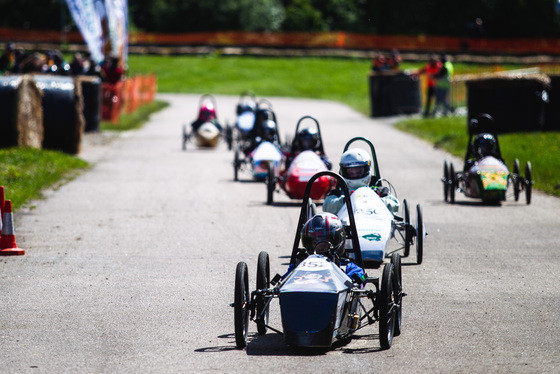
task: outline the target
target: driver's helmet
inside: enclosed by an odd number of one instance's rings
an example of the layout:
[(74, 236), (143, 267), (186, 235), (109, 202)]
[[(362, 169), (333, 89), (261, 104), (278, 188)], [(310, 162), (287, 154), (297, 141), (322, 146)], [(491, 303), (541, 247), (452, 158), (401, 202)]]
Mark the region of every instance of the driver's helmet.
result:
[(238, 106), (238, 114), (245, 112), (255, 112), (257, 107), (256, 103), (252, 100), (247, 100)]
[(344, 225), (337, 216), (331, 213), (322, 212), (314, 216), (305, 223), (302, 229), (301, 234), (302, 244), (309, 253), (315, 253), (327, 256), (336, 254), (339, 257), (344, 254), (344, 250), (346, 235)]
[(199, 112), (199, 119), (203, 122), (207, 122), (216, 119), (216, 111), (213, 104), (211, 103), (205, 103), (200, 107)]
[(371, 159), (369, 153), (362, 149), (358, 148), (353, 148), (344, 152), (340, 161), (340, 173), (345, 180), (350, 190), (354, 190), (360, 187), (367, 186), (369, 185), (371, 178)]
[(317, 129), (312, 127), (308, 127), (299, 131), (297, 135), (297, 146), (300, 151), (309, 150), (315, 151), (319, 149), (319, 137)]
[(476, 134), (473, 144), (474, 151), (476, 155), (480, 158), (491, 155), (495, 155), (497, 152), (497, 143), (495, 138), (492, 134), (488, 133), (482, 133), (477, 135)]
[(269, 119), (269, 120), (264, 121), (264, 122), (261, 127), (261, 138), (266, 141), (273, 142), (276, 140), (277, 132), (277, 126), (275, 122), (274, 121)]

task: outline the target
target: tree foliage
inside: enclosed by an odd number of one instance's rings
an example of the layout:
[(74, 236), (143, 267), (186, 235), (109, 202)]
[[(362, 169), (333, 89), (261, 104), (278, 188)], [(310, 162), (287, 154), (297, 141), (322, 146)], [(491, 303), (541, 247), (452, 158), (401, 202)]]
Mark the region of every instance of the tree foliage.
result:
[[(128, 2), (131, 23), (135, 29), (150, 32), (169, 32), (173, 33), (240, 30), (253, 31), (344, 31), (368, 33), (402, 35), (420, 34), (433, 35), (465, 36), (469, 34), (476, 19), (481, 19), (484, 25), (477, 30), (487, 37), (560, 37), (560, 26), (557, 0), (473, 0), (466, 2), (443, 0), (399, 0), (395, 1), (377, 0), (157, 0), (132, 0)], [(8, 27), (57, 30), (73, 24), (64, 0), (0, 0), (0, 27)]]

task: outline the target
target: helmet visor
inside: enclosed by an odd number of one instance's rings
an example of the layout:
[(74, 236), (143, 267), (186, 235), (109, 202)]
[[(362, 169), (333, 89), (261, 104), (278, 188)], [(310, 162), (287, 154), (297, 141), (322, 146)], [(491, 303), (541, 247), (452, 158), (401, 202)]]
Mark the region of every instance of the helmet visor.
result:
[(369, 166), (367, 165), (354, 165), (356, 166), (341, 167), (341, 173), (344, 178), (349, 179), (359, 179), (363, 178), (367, 176), (369, 172)]

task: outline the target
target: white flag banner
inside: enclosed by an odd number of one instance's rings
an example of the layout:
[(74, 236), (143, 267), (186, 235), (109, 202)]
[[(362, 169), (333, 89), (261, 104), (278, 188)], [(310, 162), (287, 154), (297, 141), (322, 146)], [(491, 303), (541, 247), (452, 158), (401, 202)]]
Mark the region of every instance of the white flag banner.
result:
[(103, 49), (103, 36), (101, 24), (99, 16), (95, 9), (94, 0), (65, 0), (68, 6), (71, 14), (85, 41), (91, 54), (92, 59), (97, 63), (101, 63), (104, 58)]
[(113, 56), (118, 56), (124, 67), (127, 63), (128, 43), (128, 22), (127, 15), (128, 11), (127, 6), (127, 0), (105, 0), (105, 6), (108, 22), (109, 36), (111, 43), (111, 52)]

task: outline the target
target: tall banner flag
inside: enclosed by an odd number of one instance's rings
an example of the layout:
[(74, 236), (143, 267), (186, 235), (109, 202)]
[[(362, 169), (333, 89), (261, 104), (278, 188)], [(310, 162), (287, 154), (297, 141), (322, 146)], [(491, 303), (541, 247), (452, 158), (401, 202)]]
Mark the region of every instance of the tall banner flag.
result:
[(126, 66), (127, 62), (128, 48), (128, 13), (127, 0), (105, 0), (105, 6), (108, 23), (109, 36), (111, 47), (111, 54), (118, 57), (122, 66)]
[(104, 55), (102, 50), (103, 46), (103, 36), (101, 24), (99, 16), (95, 8), (95, 0), (66, 0), (70, 12), (86, 43), (91, 54), (92, 59), (97, 63), (101, 63), (104, 59)]

